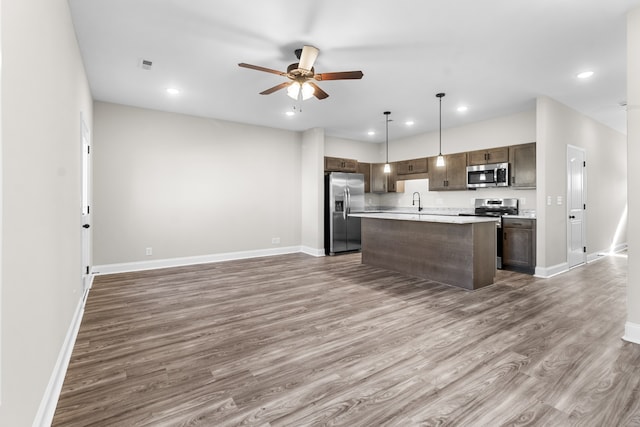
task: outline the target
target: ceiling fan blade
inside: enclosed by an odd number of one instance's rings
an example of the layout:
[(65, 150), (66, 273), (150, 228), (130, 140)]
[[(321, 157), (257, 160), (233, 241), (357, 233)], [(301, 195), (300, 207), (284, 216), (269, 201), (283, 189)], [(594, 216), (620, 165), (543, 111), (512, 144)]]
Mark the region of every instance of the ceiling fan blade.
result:
[(261, 95), (267, 95), (282, 89), (290, 85), (292, 83), (290, 82), (285, 82), (260, 92)]
[(242, 63), (237, 64), (241, 67), (260, 71), (276, 74), (282, 76), (286, 76), (286, 73), (284, 72), (272, 69), (254, 65), (243, 63)]
[(332, 80), (355, 79), (362, 79), (363, 75), (362, 71), (347, 71), (343, 72), (333, 72), (327, 73), (315, 74), (314, 78), (319, 81), (326, 80)]
[(311, 70), (318, 55), (319, 49), (313, 46), (305, 45), (302, 50), (300, 57), (298, 68), (307, 71), (311, 71)]
[(329, 95), (313, 82), (312, 81), (308, 81), (307, 83), (314, 88), (314, 95), (317, 99), (321, 100), (327, 98)]

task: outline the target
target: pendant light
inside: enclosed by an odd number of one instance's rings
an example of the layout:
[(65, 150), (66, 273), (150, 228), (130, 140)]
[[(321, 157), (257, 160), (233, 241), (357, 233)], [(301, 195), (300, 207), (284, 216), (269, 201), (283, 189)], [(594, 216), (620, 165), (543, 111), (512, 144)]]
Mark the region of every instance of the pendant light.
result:
[(439, 125), (439, 155), (437, 156), (436, 165), (437, 167), (441, 167), (445, 166), (445, 163), (444, 158), (441, 152), (442, 128), (442, 97), (444, 97), (446, 93), (439, 93), (435, 96), (440, 99), (439, 100), (440, 105), (440, 109), (439, 118), (440, 116)]
[(390, 166), (388, 158), (388, 143), (389, 145), (388, 138), (388, 134), (389, 116), (392, 112), (386, 111), (383, 113), (386, 117), (386, 162), (384, 166), (383, 172), (387, 174), (391, 172)]

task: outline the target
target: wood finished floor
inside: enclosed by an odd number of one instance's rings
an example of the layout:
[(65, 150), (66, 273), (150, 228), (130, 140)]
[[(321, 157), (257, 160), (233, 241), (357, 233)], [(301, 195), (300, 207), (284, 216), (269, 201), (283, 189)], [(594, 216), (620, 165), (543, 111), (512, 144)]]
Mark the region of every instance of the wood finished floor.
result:
[(301, 254), (281, 256), (95, 277), (54, 419), (53, 426), (299, 426), (322, 425), (359, 426), (640, 426), (640, 346), (621, 341), (626, 315), (626, 257), (608, 257), (547, 280), (499, 270), (497, 284), (472, 292), (363, 265), (359, 254), (316, 258)]

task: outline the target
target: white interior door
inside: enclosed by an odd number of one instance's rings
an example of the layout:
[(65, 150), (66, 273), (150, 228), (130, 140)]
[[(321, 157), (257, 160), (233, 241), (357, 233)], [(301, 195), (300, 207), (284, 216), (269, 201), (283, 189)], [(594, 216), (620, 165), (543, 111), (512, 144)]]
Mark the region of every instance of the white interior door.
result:
[(567, 180), (568, 184), (567, 197), (567, 214), (568, 218), (567, 229), (567, 247), (568, 252), (567, 259), (569, 268), (582, 264), (586, 262), (586, 234), (585, 230), (586, 212), (586, 190), (585, 186), (586, 164), (586, 155), (583, 149), (569, 145), (567, 149)]
[(82, 196), (82, 217), (81, 219), (82, 229), (82, 290), (85, 295), (91, 283), (91, 233), (90, 188), (90, 177), (91, 163), (90, 159), (91, 151), (89, 130), (83, 117), (81, 117), (82, 163)]

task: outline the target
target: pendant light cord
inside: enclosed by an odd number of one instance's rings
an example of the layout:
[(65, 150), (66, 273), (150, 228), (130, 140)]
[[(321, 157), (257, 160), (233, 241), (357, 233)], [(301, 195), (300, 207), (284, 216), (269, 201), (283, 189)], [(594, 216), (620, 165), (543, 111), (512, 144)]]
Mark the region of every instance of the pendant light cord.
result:
[(441, 150), (442, 128), (442, 115), (441, 111), (442, 105), (442, 97), (440, 97), (439, 102), (439, 155), (442, 155)]
[(442, 97), (444, 97), (446, 93), (439, 93), (435, 96), (439, 98), (439, 156), (442, 156), (441, 150), (442, 130)]
[(392, 114), (388, 111), (387, 111), (382, 114), (385, 114), (386, 118), (386, 161), (387, 165), (389, 163), (388, 158), (388, 133), (389, 115)]

